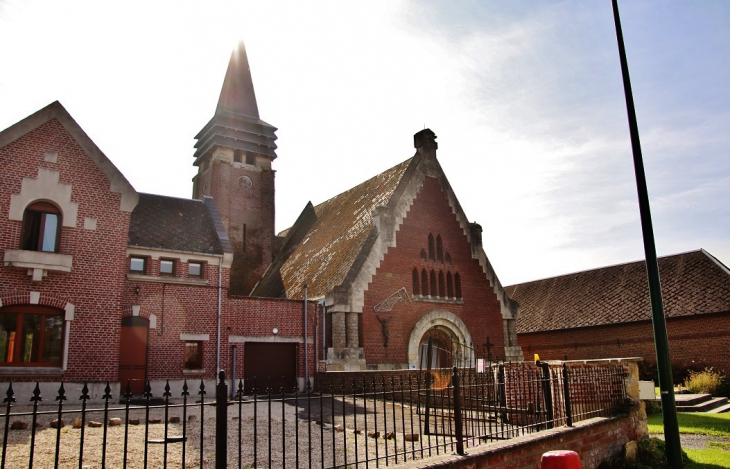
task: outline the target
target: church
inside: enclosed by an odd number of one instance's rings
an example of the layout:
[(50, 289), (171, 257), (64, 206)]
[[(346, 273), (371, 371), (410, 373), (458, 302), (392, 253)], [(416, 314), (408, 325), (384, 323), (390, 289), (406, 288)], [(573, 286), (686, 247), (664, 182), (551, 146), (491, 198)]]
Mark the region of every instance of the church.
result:
[[(478, 349), (508, 360), (522, 360), (515, 327), (520, 309), (503, 288), (481, 245), (482, 226), (468, 220), (437, 159), (437, 135), (427, 128), (413, 135), (415, 151), (403, 149), (404, 159), (370, 179), (318, 205), (302, 201), (303, 211), (291, 228), (275, 234), (275, 190), (276, 128), (260, 118), (245, 46), (241, 43), (232, 54), (213, 116), (197, 135), (192, 163), (197, 169), (190, 200), (137, 192), (60, 103), (55, 102), (0, 132), (0, 245), (3, 257), (0, 278), (0, 381), (11, 381), (22, 396), (39, 380), (45, 387), (62, 381), (70, 386), (88, 382), (110, 385), (117, 396), (128, 384), (133, 392), (142, 392), (148, 380), (157, 396), (167, 381), (176, 392), (185, 380), (213, 381), (219, 368), (235, 379), (258, 380), (258, 390), (302, 387), (319, 371), (406, 369), (425, 366), (425, 345), (431, 337), (440, 349), (463, 354), (472, 365)], [(430, 365), (443, 366), (437, 355)], [(279, 195), (287, 197), (287, 189), (279, 187)]]

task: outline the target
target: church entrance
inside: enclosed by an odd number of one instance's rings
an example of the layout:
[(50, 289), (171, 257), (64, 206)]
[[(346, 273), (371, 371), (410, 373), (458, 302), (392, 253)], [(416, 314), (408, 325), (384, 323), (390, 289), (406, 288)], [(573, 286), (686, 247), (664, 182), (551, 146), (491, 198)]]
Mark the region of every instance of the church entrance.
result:
[(149, 321), (144, 318), (136, 316), (130, 316), (122, 319), (120, 346), (119, 371), (119, 379), (122, 392), (125, 392), (127, 382), (129, 382), (132, 393), (140, 393), (144, 392), (146, 377), (146, 371), (148, 344), (148, 339)]
[[(449, 368), (452, 366), (451, 353), (452, 355), (452, 341), (448, 332), (439, 327), (435, 327), (427, 331), (421, 339), (419, 349), (418, 368), (424, 370), (428, 369)], [(431, 349), (430, 352), (430, 365), (429, 362), (429, 345)]]
[(429, 312), (420, 317), (411, 331), (408, 343), (408, 363), (411, 368), (427, 369), (429, 364), (427, 352), (429, 339), (431, 340), (432, 348), (431, 360), (430, 364), (432, 369), (437, 368), (447, 368), (453, 366), (470, 366), (473, 356), (465, 352), (472, 342), (471, 336), (463, 321), (457, 315), (445, 310), (437, 309)]

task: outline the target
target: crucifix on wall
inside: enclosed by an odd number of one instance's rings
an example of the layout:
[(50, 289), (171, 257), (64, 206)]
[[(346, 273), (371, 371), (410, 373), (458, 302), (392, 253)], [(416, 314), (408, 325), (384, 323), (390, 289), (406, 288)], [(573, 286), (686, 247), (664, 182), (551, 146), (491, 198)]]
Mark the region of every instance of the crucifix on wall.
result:
[(383, 339), (384, 347), (388, 347), (389, 334), (388, 323), (393, 318), (388, 318), (382, 319), (378, 316), (376, 316), (377, 320), (380, 322), (382, 330)]

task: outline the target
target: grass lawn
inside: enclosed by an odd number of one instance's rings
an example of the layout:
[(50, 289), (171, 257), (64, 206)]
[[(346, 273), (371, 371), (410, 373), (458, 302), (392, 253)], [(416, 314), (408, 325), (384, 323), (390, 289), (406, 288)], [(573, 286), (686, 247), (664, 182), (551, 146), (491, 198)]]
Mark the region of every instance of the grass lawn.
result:
[[(730, 438), (730, 413), (718, 414), (690, 413), (678, 413), (678, 422), (680, 434), (697, 434), (717, 437)], [(686, 469), (701, 468), (730, 468), (730, 442), (711, 444), (707, 449), (685, 450), (691, 460)], [(649, 433), (663, 433), (662, 413), (648, 415)]]
[[(730, 413), (715, 414), (697, 413), (677, 413), (680, 433), (687, 434), (697, 434), (730, 438)], [(662, 433), (664, 432), (661, 412), (648, 415), (648, 424), (650, 433)]]

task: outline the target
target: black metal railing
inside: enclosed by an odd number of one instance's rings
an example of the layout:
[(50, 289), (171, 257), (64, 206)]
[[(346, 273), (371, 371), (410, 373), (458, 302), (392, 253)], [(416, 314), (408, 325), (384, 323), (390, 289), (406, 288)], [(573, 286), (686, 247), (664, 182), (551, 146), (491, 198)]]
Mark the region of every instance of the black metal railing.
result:
[[(625, 400), (623, 365), (611, 364), (591, 365), (532, 363), (491, 363), (482, 372), (473, 368), (321, 374), (317, 392), (268, 388), (239, 380), (230, 400), (224, 372), (220, 372), (214, 400), (209, 400), (202, 380), (194, 391), (186, 381), (179, 392), (172, 393), (169, 382), (160, 396), (153, 396), (149, 383), (141, 396), (132, 395), (128, 384), (122, 396), (113, 396), (108, 383), (102, 398), (102, 405), (91, 408), (88, 388), (85, 384), (76, 404), (67, 404), (68, 394), (62, 383), (51, 406), (40, 406), (44, 399), (37, 384), (28, 404), (17, 402), (12, 383), (7, 383), (2, 415), (3, 433), (1, 468), (9, 467), (282, 467), (383, 467), (445, 453), (464, 454), (467, 448), (621, 411)], [(254, 393), (247, 395), (242, 391), (250, 388)]]

